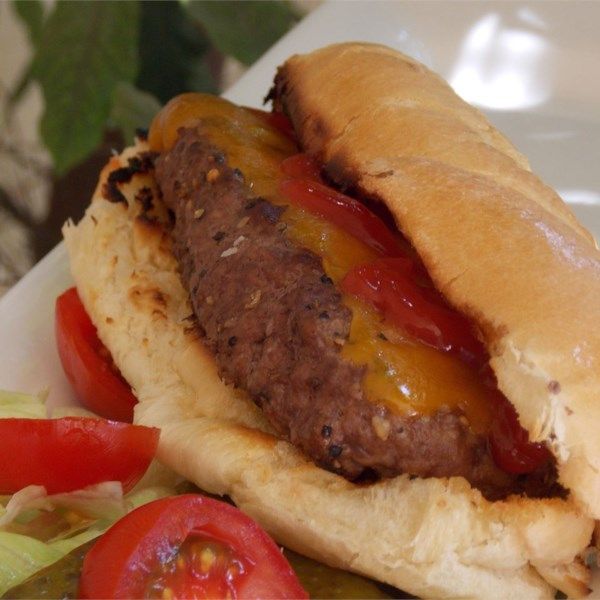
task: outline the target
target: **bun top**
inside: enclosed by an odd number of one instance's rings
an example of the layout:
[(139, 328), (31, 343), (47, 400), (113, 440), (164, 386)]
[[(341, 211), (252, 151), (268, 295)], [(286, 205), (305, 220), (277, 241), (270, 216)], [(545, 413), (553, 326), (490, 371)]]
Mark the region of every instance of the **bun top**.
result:
[(330, 46), (307, 55), (291, 57), (279, 70), (272, 93), (276, 107), (289, 114), (304, 150), (320, 158), (333, 182), (388, 205), (399, 228), (415, 247), (439, 290), (456, 309), (471, 317), (488, 349), (499, 386), (516, 408), (521, 422), (534, 441), (546, 441), (556, 457), (561, 481), (590, 515), (600, 519), (600, 254), (591, 234), (581, 226), (559, 196), (531, 172), (527, 161), (478, 111), (460, 99), (444, 81), (417, 61), (388, 48), (371, 44), (351, 43)]

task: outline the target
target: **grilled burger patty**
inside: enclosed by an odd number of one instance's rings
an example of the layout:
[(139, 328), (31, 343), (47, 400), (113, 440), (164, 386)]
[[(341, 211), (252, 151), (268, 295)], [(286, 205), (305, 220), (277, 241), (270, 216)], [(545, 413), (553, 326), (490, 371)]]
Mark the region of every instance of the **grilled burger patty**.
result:
[(214, 355), (220, 375), (225, 382), (244, 389), (262, 409), (278, 434), (292, 442), (320, 465), (352, 479), (367, 475), (393, 476), (402, 473), (426, 477), (463, 476), (491, 499), (522, 491), (533, 497), (558, 493), (553, 466), (548, 466), (526, 477), (514, 477), (498, 469), (488, 453), (486, 439), (473, 433), (461, 413), (443, 409), (430, 416), (407, 416), (394, 413), (364, 397), (361, 382), (365, 369), (342, 358), (340, 349), (349, 334), (352, 312), (342, 302), (341, 294), (323, 269), (321, 258), (287, 238), (281, 215), (285, 208), (251, 195), (241, 172), (228, 166), (226, 154), (203, 138), (197, 129), (184, 129), (173, 147), (156, 160), (156, 176), (166, 204), (174, 215), (174, 252), (180, 264), (182, 280), (189, 293), (201, 336)]

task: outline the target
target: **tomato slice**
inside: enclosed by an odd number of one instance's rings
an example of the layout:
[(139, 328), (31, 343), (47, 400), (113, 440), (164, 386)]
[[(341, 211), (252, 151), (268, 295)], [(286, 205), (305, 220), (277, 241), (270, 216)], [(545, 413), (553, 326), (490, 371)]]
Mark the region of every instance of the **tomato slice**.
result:
[(485, 351), (482, 345), (473, 335), (468, 321), (458, 313), (449, 308), (431, 285), (427, 285), (424, 274), (409, 258), (385, 258), (361, 265), (349, 271), (341, 283), (342, 289), (375, 307), (392, 324), (426, 344), (445, 352), (450, 352), (476, 367), (485, 362)]
[(125, 492), (130, 490), (144, 474), (156, 452), (159, 436), (159, 429), (108, 421), (94, 418), (66, 417), (59, 419), (30, 419), (12, 418), (0, 420), (0, 455), (4, 457), (0, 475), (0, 494), (11, 494), (29, 485), (43, 485), (49, 494), (67, 492), (106, 481), (121, 481)]
[(58, 352), (65, 372), (80, 401), (85, 407), (106, 418), (126, 422), (133, 422), (133, 409), (137, 401), (130, 388), (114, 364), (109, 352), (99, 339), (95, 327), (87, 314), (75, 287), (69, 289), (57, 298), (55, 314), (55, 330)]
[(390, 256), (402, 256), (405, 252), (401, 243), (384, 222), (360, 202), (316, 181), (295, 178), (282, 181), (280, 185), (280, 190), (285, 197), (293, 203), (320, 217), (333, 223), (358, 239), (380, 254)]
[(233, 506), (199, 495), (183, 495), (158, 500), (142, 506), (127, 515), (107, 531), (88, 553), (84, 561), (78, 597), (86, 598), (308, 598), (292, 569), (273, 540), (251, 519)]
[(530, 442), (528, 432), (520, 425), (515, 408), (505, 396), (497, 389), (490, 389), (490, 398), (492, 407), (495, 414), (488, 440), (491, 454), (496, 464), (504, 471), (514, 474), (524, 474), (533, 472), (551, 459), (551, 453), (544, 444)]

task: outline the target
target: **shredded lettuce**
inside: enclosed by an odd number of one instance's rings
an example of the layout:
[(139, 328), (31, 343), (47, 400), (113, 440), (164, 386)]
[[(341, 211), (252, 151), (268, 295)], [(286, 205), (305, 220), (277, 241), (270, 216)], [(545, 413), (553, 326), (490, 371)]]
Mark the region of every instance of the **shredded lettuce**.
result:
[[(0, 527), (6, 528), (21, 517), (28, 515), (35, 511), (50, 511), (61, 508), (61, 512), (70, 511), (82, 518), (115, 520), (127, 514), (127, 503), (124, 498), (120, 482), (104, 482), (75, 492), (47, 495), (45, 487), (32, 485), (21, 490), (10, 498), (0, 518)], [(29, 520), (25, 517), (25, 521)]]
[(19, 517), (27, 515), (29, 509), (36, 508), (51, 510), (52, 506), (48, 503), (45, 487), (32, 485), (21, 490), (11, 497), (5, 497), (5, 506), (0, 504), (0, 529), (5, 530), (13, 524)]
[(0, 418), (47, 418), (47, 409), (44, 403), (47, 393), (43, 392), (33, 395), (0, 390)]
[(47, 390), (42, 391), (37, 394), (26, 394), (24, 393), (0, 390), (0, 419), (5, 418), (51, 418), (55, 419), (65, 417), (78, 417), (101, 418), (94, 413), (82, 407), (73, 405), (65, 406), (47, 407), (45, 403), (48, 394)]
[(50, 418), (55, 419), (66, 417), (83, 417), (100, 419), (100, 416), (82, 407), (70, 405), (68, 406), (60, 406), (49, 408)]
[[(0, 496), (0, 596), (29, 578), (38, 571), (58, 561), (77, 548), (105, 532), (113, 523), (138, 506), (176, 493), (175, 485), (181, 478), (154, 460), (146, 474), (131, 492), (124, 496), (120, 482), (106, 482), (69, 493), (48, 495), (43, 486), (29, 486), (10, 496)], [(0, 418), (48, 418), (48, 412), (45, 404), (46, 392), (35, 395), (0, 390)], [(57, 407), (50, 412), (53, 419), (68, 416), (99, 417), (80, 407)]]
[(4, 531), (0, 531), (0, 594), (3, 594), (11, 588), (21, 583), (41, 569), (57, 561), (79, 546), (100, 535), (112, 524), (107, 521), (99, 521), (83, 531), (71, 537), (50, 542), (43, 542), (29, 536)]
[(111, 525), (128, 512), (141, 505), (176, 493), (173, 488), (157, 486), (140, 489), (123, 496), (120, 482), (108, 482), (66, 494), (46, 495), (43, 486), (30, 486), (12, 496), (4, 508), (0, 530), (0, 595), (29, 578), (38, 571), (59, 560), (75, 549), (105, 532)]

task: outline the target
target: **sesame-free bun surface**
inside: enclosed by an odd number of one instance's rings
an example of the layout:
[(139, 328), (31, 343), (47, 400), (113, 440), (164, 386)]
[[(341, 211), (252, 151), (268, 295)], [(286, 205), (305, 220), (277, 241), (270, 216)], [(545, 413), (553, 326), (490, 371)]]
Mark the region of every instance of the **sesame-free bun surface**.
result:
[(304, 149), (320, 158), (332, 180), (388, 205), (398, 226), (416, 248), (437, 287), (453, 305), (473, 320), (488, 348), (499, 386), (516, 408), (521, 422), (534, 440), (547, 442), (557, 459), (560, 480), (588, 514), (600, 519), (600, 255), (590, 234), (578, 222), (556, 193), (531, 173), (526, 159), (475, 109), (460, 99), (442, 79), (414, 60), (388, 48), (367, 44), (340, 44), (289, 59), (279, 71), (273, 93), (276, 105), (290, 115)]
[[(210, 493), (229, 495), (240, 508), (253, 517), (282, 544), (324, 562), (383, 581), (422, 597), (552, 598), (554, 585), (577, 597), (586, 592), (588, 572), (576, 557), (589, 543), (593, 524), (573, 503), (559, 499), (535, 500), (513, 497), (501, 502), (489, 503), (463, 479), (412, 479), (402, 476), (368, 485), (357, 485), (315, 466), (290, 444), (275, 437), (260, 410), (241, 392), (221, 383), (213, 360), (196, 337), (188, 296), (181, 284), (168, 233), (160, 223), (165, 215), (159, 201), (152, 173), (139, 174), (120, 188), (126, 202), (108, 202), (101, 191), (110, 171), (127, 164), (128, 159), (146, 148), (140, 145), (112, 159), (102, 174), (96, 195), (79, 225), (67, 224), (64, 230), (72, 271), (83, 303), (121, 371), (132, 386), (139, 402), (135, 410), (135, 422), (162, 428), (157, 458)], [(141, 210), (142, 188), (153, 191), (155, 209), (149, 214)]]

